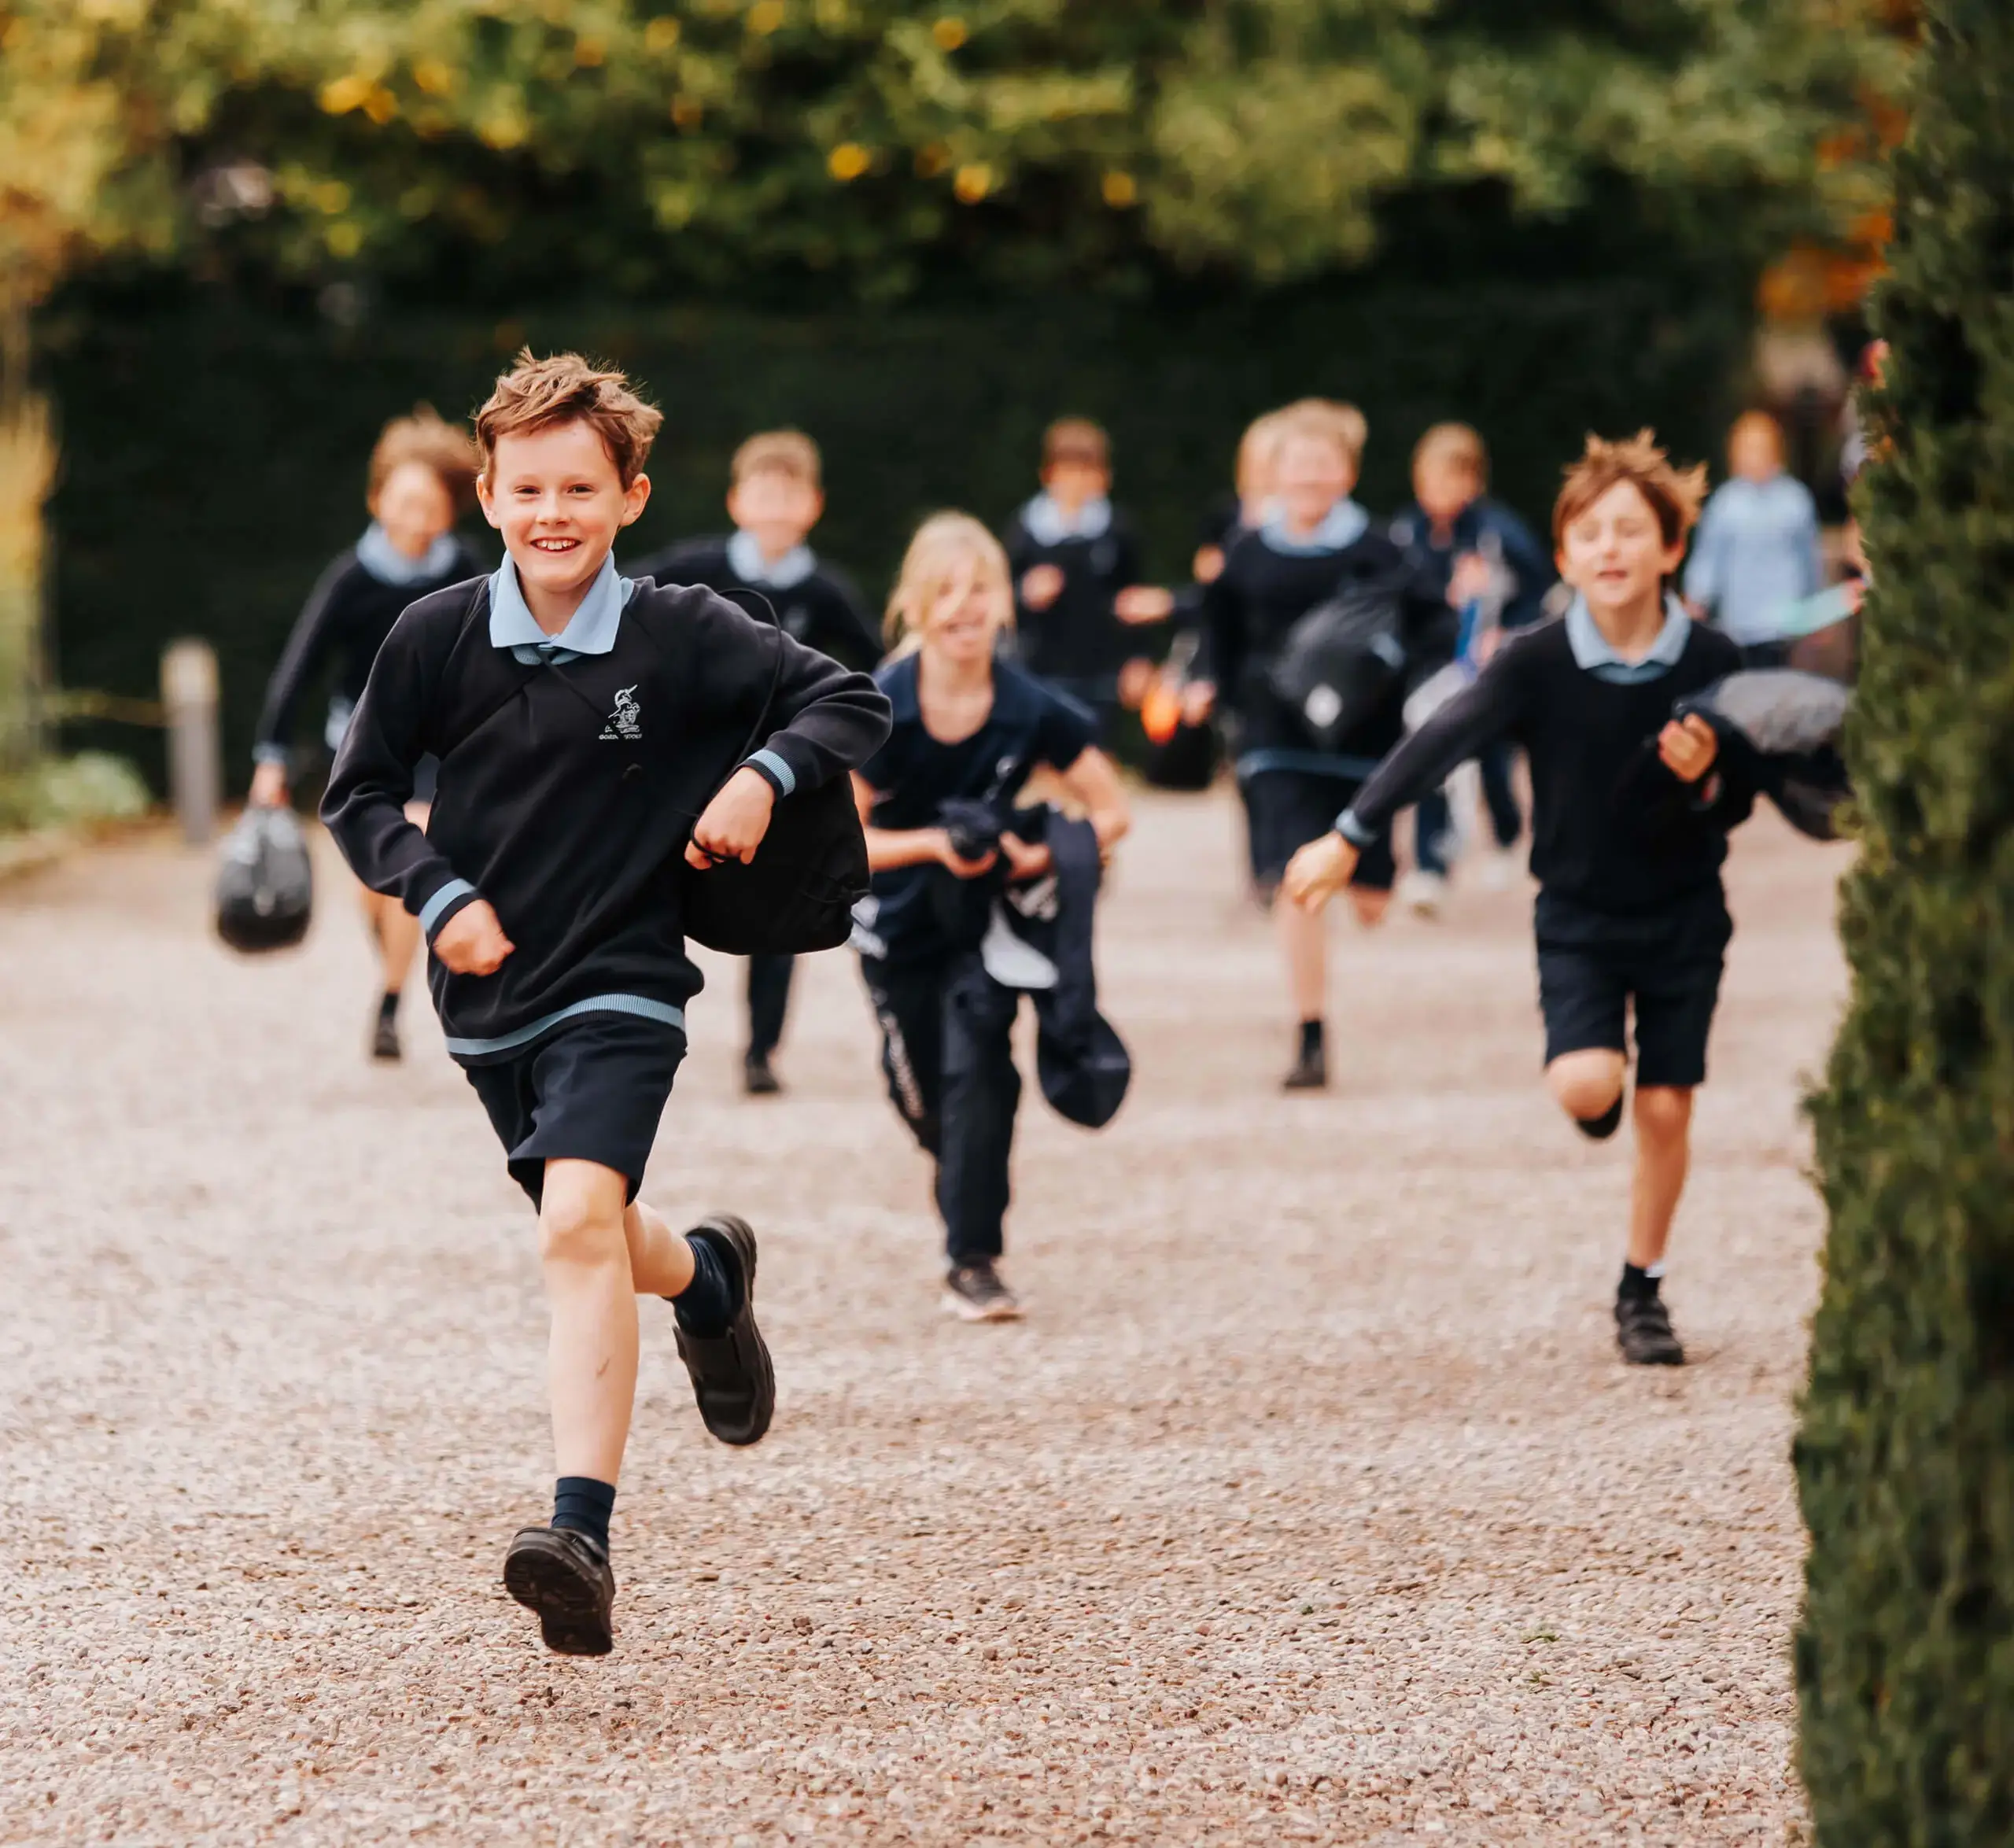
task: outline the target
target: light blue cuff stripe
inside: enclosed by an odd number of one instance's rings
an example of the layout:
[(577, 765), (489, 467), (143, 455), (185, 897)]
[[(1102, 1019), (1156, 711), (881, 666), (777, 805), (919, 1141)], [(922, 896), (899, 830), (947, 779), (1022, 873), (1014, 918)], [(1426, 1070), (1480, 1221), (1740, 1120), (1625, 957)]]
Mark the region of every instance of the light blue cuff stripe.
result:
[(267, 743), (256, 746), (252, 754), (256, 764), (276, 763), (284, 765), (289, 762), (290, 752), (285, 745), (277, 743)]
[(419, 915), (419, 922), (423, 935), (430, 937), (434, 925), (447, 907), (460, 897), (475, 894), (476, 889), (468, 880), (456, 878), (442, 885), (428, 900)]
[(782, 793), (786, 795), (792, 794), (796, 788), (796, 777), (789, 764), (778, 754), (765, 748), (753, 753), (745, 762), (751, 765), (760, 765), (769, 771), (781, 786)]
[(1367, 849), (1376, 845), (1378, 837), (1376, 832), (1366, 826), (1351, 810), (1345, 810), (1334, 824), (1335, 832), (1359, 849)]
[(682, 1008), (646, 997), (619, 993), (588, 998), (559, 1009), (506, 1035), (483, 1039), (447, 1037), (444, 1046), (451, 1055), (459, 1057), (480, 1057), (510, 1051), (526, 1046), (555, 1026), (568, 1020), (592, 1012), (610, 1012), (649, 1020), (684, 1031), (685, 1021)]

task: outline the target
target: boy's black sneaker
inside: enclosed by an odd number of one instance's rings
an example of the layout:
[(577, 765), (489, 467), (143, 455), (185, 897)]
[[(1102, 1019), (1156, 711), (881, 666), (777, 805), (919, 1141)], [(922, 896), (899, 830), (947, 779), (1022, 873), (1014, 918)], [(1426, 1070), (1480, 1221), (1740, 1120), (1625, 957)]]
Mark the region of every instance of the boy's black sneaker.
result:
[(1326, 1089), (1328, 1079), (1325, 1049), (1319, 1044), (1303, 1046), (1298, 1053), (1295, 1062), (1282, 1082), (1282, 1089), (1289, 1091)]
[(746, 1055), (744, 1064), (744, 1089), (747, 1094), (751, 1096), (769, 1096), (780, 1094), (784, 1089), (765, 1053), (751, 1052)]
[(402, 1059), (402, 1049), (396, 1016), (388, 1016), (381, 1013), (375, 1020), (371, 1044), (371, 1057), (377, 1061), (395, 1062)]
[(943, 1300), (946, 1311), (969, 1323), (1020, 1319), (1024, 1311), (1018, 1300), (998, 1274), (993, 1260), (984, 1260), (969, 1264), (954, 1267), (946, 1274)]
[(507, 1548), (502, 1575), (508, 1594), (539, 1616), (544, 1645), (556, 1653), (574, 1655), (606, 1655), (613, 1650), (612, 1606), (616, 1583), (606, 1554), (588, 1536), (570, 1529), (536, 1527), (520, 1530)]
[(772, 1359), (754, 1318), (753, 1297), (757, 1266), (757, 1245), (753, 1230), (740, 1217), (718, 1214), (693, 1226), (688, 1237), (706, 1239), (739, 1275), (740, 1306), (723, 1335), (710, 1338), (694, 1336), (680, 1325), (676, 1332), (677, 1351), (688, 1372), (702, 1419), (710, 1434), (725, 1444), (747, 1446), (758, 1441), (768, 1430), (773, 1415), (775, 1390)]
[(1618, 1296), (1614, 1306), (1617, 1345), (1625, 1360), (1632, 1365), (1676, 1366), (1684, 1364), (1684, 1352), (1673, 1329), (1669, 1315), (1660, 1296)]

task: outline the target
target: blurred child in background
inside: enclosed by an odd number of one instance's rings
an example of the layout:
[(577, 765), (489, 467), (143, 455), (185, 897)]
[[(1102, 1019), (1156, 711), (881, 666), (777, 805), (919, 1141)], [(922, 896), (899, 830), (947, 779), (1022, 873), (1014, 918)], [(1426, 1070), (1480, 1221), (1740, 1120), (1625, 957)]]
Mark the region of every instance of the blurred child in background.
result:
[(1217, 503), (1204, 522), (1201, 542), (1193, 559), (1193, 575), (1197, 585), (1208, 585), (1222, 573), (1228, 548), (1241, 532), (1256, 529), (1263, 523), (1273, 491), (1282, 413), (1276, 411), (1263, 414), (1248, 426), (1240, 441), (1234, 462), (1234, 491)]
[(1752, 410), (1736, 421), (1728, 448), (1732, 476), (1708, 499), (1684, 577), (1684, 592), (1695, 614), (1707, 618), (1742, 649), (1744, 662), (1750, 666), (1780, 666), (1787, 655), (1781, 618), (1790, 607), (1815, 596), (1824, 585), (1816, 507), (1809, 489), (1785, 471), (1783, 433), (1774, 417)]
[(1052, 424), (1043, 435), (1040, 492), (1018, 511), (1005, 537), (1016, 602), (1016, 654), (1020, 664), (1092, 710), (1108, 742), (1121, 704), (1138, 706), (1152, 672), (1145, 644), (1128, 631), (1165, 621), (1173, 611), (1173, 598), (1166, 589), (1141, 584), (1140, 551), (1130, 523), (1112, 505), (1109, 441), (1103, 429), (1086, 419), (1067, 417)]
[[(1234, 540), (1220, 574), (1204, 592), (1209, 667), (1218, 697), (1238, 725), (1238, 776), (1246, 813), (1252, 880), (1260, 898), (1271, 906), (1288, 861), (1304, 844), (1321, 836), (1372, 765), (1404, 735), (1402, 685), (1330, 752), (1312, 749), (1300, 715), (1270, 684), (1271, 666), (1299, 619), (1348, 585), (1387, 587), (1400, 603), (1402, 627), (1422, 653), (1451, 649), (1453, 623), (1444, 599), (1418, 586), (1404, 554), (1352, 497), (1367, 428), (1355, 407), (1310, 399), (1280, 413), (1271, 499), (1260, 526)], [(1291, 906), (1274, 906), (1299, 1034), (1285, 1089), (1326, 1086), (1326, 941), (1320, 917)], [(1352, 872), (1352, 902), (1361, 923), (1378, 922), (1389, 901), (1395, 871), (1388, 828), (1368, 845)]]
[[(967, 883), (987, 880), (1004, 860), (1006, 882), (1039, 880), (1052, 869), (1047, 846), (1025, 844), (1011, 829), (1013, 799), (1038, 765), (1051, 769), (1085, 813), (1108, 852), (1131, 825), (1127, 798), (1083, 708), (995, 654), (1013, 609), (1008, 557), (980, 522), (950, 511), (928, 519), (912, 540), (891, 599), (888, 622), (896, 657), (876, 677), (893, 709), (893, 732), (854, 777), (872, 870), (872, 894), (858, 909), (854, 942), (883, 1040), (883, 1063), (891, 1101), (936, 1165), (935, 1198), (946, 1230), (946, 1308), (967, 1322), (1017, 1319), (1021, 1307), (998, 1271), (1010, 1191), (1009, 1159), (1021, 1086), (1010, 1040), (1021, 994), (994, 977), (983, 947), (990, 906)], [(961, 838), (976, 810), (998, 846)]]
[[(433, 592), (478, 575), (483, 568), (472, 549), (452, 531), (456, 521), (474, 507), (477, 455), (467, 433), (424, 406), (385, 425), (369, 459), (366, 501), (371, 522), (355, 544), (342, 550), (325, 570), (299, 616), (268, 684), (257, 730), (251, 802), (278, 806), (288, 801), (290, 745), (302, 696), (324, 667), (332, 663), (334, 672), (323, 738), (331, 754), (340, 747), (379, 648), (404, 607)], [(402, 1055), (397, 1020), (400, 996), (419, 941), (418, 923), (397, 900), (360, 885), (363, 911), (382, 965), (380, 996), (371, 1027), (371, 1051), (376, 1059), (395, 1061)], [(423, 828), (432, 792), (431, 759), (420, 768), (409, 813)]]
[[(824, 510), (820, 450), (810, 437), (792, 429), (756, 433), (741, 444), (732, 460), (727, 510), (736, 529), (731, 536), (688, 541), (638, 562), (636, 573), (662, 584), (704, 585), (767, 621), (756, 592), (769, 603), (784, 630), (795, 640), (852, 669), (872, 670), (882, 652), (872, 619), (852, 581), (817, 557), (807, 542)], [(784, 1027), (795, 959), (787, 955), (751, 957), (747, 981), (748, 1038), (743, 1065), (745, 1089), (752, 1095), (774, 1094), (782, 1088), (771, 1063)]]
[[(1477, 669), (1493, 651), (1500, 634), (1536, 623), (1556, 575), (1543, 546), (1511, 510), (1488, 496), (1488, 454), (1480, 433), (1466, 424), (1448, 422), (1432, 426), (1415, 444), (1411, 467), (1414, 498), (1391, 522), (1390, 536), (1411, 558), (1425, 583), (1443, 595), (1461, 616), (1457, 655)], [(1400, 900), (1420, 915), (1437, 915), (1445, 893), (1448, 850), (1453, 843), (1447, 794), (1437, 791), (1421, 802), (1415, 813), (1415, 868), (1398, 886)], [(1485, 880), (1492, 885), (1507, 883), (1512, 865), (1507, 856), (1522, 831), (1522, 819), (1511, 782), (1511, 751), (1499, 743), (1484, 754), (1479, 763), (1482, 791), (1499, 853), (1485, 865)]]

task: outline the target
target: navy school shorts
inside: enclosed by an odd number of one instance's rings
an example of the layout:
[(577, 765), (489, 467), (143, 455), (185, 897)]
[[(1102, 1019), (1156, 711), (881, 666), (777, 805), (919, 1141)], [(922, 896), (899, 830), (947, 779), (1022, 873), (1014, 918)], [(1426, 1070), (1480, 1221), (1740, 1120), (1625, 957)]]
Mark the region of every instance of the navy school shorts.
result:
[[(1278, 885), (1289, 861), (1299, 849), (1333, 830), (1337, 818), (1362, 787), (1358, 782), (1309, 772), (1285, 769), (1257, 771), (1240, 784), (1246, 815), (1252, 879), (1260, 891), (1270, 892)], [(1396, 877), (1396, 865), (1389, 828), (1372, 846), (1362, 850), (1351, 885), (1375, 891), (1389, 891)]]
[(1569, 1052), (1600, 1049), (1627, 1053), (1626, 1016), (1633, 1011), (1637, 1086), (1691, 1088), (1705, 1081), (1708, 1041), (1732, 925), (1718, 885), (1653, 913), (1604, 913), (1541, 891), (1535, 909), (1535, 935), (1547, 1063)]
[(598, 1163), (627, 1177), (626, 1199), (634, 1201), (687, 1042), (682, 1030), (666, 1023), (613, 1012), (592, 1012), (570, 1019), (514, 1055), (463, 1066), (506, 1151), (507, 1171), (537, 1208), (541, 1202), (544, 1163), (551, 1159), (577, 1159)]

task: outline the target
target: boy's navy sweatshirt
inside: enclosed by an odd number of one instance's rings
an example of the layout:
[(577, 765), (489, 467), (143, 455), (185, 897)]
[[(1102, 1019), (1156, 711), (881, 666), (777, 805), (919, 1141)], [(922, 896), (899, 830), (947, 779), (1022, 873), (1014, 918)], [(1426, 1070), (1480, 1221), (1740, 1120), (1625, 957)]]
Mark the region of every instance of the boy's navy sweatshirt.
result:
[[(424, 597), (402, 614), (377, 656), (321, 806), (323, 819), (364, 884), (399, 898), (433, 941), (442, 925), (478, 896), (491, 902), (515, 950), (491, 976), (455, 975), (432, 959), (429, 983), (453, 1055), (467, 1062), (508, 1057), (563, 1019), (590, 1011), (622, 1012), (682, 1027), (684, 1005), (703, 983), (684, 948), (680, 913), (682, 853), (699, 814), (728, 776), (745, 761), (783, 795), (816, 787), (866, 761), (888, 735), (889, 703), (869, 677), (846, 669), (707, 590), (617, 580), (610, 564), (565, 632), (548, 639), (529, 622), (507, 560), (498, 574)], [(424, 833), (403, 815), (415, 763), (427, 752), (440, 758), (439, 789)]]
[(1747, 817), (1754, 795), (1739, 762), (1724, 750), (1699, 787), (1684, 785), (1657, 758), (1655, 741), (1680, 698), (1699, 692), (1740, 666), (1739, 651), (1724, 637), (1691, 620), (1674, 601), (1650, 653), (1633, 664), (1617, 657), (1581, 603), (1566, 615), (1511, 635), (1477, 679), (1385, 759), (1338, 820), (1337, 830), (1360, 845), (1373, 842), (1394, 816), (1440, 785), (1455, 766), (1500, 739), (1518, 743), (1528, 752), (1534, 800), (1530, 869), (1547, 894), (1605, 913), (1642, 914), (1719, 887), (1727, 829)]
[[(721, 593), (755, 592), (769, 599), (784, 629), (796, 640), (848, 666), (871, 673), (884, 653), (877, 629), (858, 589), (845, 575), (819, 559), (806, 546), (799, 546), (765, 571), (758, 548), (748, 535), (733, 535), (681, 544), (638, 563), (635, 573), (663, 585), (701, 585)], [(738, 595), (729, 599), (760, 614), (761, 605)]]
[(406, 566), (374, 527), (363, 540), (338, 554), (319, 577), (295, 624), (271, 679), (257, 726), (255, 758), (284, 760), (302, 694), (326, 660), (336, 658), (333, 693), (340, 713), (353, 707), (363, 692), (373, 659), (402, 611), (415, 599), (441, 588), (464, 581), (481, 568), (474, 552), (458, 536), (447, 535), (417, 566)]
[[(1148, 651), (1149, 644), (1115, 614), (1117, 593), (1140, 582), (1141, 562), (1138, 544), (1127, 518), (1102, 498), (1087, 503), (1072, 519), (1046, 493), (1035, 497), (1016, 513), (1004, 537), (1016, 599), (1016, 656), (1027, 671), (1063, 685), (1077, 695), (1105, 694), (1128, 659)], [(1064, 587), (1049, 606), (1038, 611), (1020, 600), (1020, 585), (1026, 574), (1039, 564), (1053, 565), (1063, 573)]]
[[(1304, 543), (1288, 539), (1278, 525), (1242, 532), (1232, 540), (1223, 572), (1203, 592), (1207, 658), (1223, 703), (1240, 717), (1241, 754), (1308, 750), (1299, 714), (1274, 693), (1266, 677), (1298, 620), (1352, 581), (1377, 581), (1399, 586), (1406, 640), (1416, 669), (1423, 671), (1443, 664), (1452, 654), (1456, 618), (1447, 603), (1413, 574), (1403, 553), (1352, 503), (1340, 503), (1321, 530)], [(1337, 746), (1339, 754), (1378, 758), (1404, 736), (1404, 687), (1395, 685), (1390, 697)]]

